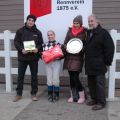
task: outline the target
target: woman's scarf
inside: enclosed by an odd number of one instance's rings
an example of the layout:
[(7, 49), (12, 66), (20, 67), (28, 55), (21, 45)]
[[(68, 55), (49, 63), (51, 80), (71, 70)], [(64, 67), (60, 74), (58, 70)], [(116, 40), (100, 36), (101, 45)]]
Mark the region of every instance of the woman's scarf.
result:
[(73, 25), (72, 28), (72, 34), (76, 37), (79, 33), (83, 32), (84, 28), (82, 27), (81, 27), (78, 29), (76, 29)]

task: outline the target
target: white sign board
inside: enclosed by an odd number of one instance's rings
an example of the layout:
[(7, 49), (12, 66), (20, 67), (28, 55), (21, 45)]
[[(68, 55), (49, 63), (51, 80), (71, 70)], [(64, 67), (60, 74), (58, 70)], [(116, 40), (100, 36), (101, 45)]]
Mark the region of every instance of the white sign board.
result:
[[(51, 29), (55, 31), (56, 35), (56, 40), (63, 42), (65, 38), (66, 33), (68, 29), (68, 28), (72, 26), (72, 24), (74, 17), (80, 14), (83, 16), (83, 25), (87, 27), (88, 25), (87, 21), (87, 17), (92, 13), (92, 0), (51, 0), (51, 13), (38, 17), (36, 23), (38, 29), (41, 30), (43, 35), (44, 41), (47, 41), (47, 34), (46, 36), (47, 31)], [(30, 0), (24, 0), (24, 21), (26, 21), (26, 18), (29, 13), (30, 15)], [(41, 3), (42, 5), (43, 1), (43, 0), (35, 0), (33, 1), (38, 2), (38, 6), (36, 7), (41, 7), (40, 5), (40, 1), (42, 1)], [(47, 2), (46, 3), (44, 1), (44, 4), (48, 5), (47, 4)], [(43, 6), (44, 8), (46, 7), (44, 6)], [(45, 1), (49, 1), (47, 0)]]

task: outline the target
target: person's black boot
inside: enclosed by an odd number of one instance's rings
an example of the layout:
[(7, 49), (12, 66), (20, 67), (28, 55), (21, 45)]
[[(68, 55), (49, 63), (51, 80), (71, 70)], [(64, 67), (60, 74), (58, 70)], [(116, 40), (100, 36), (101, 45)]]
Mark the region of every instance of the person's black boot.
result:
[(53, 93), (50, 91), (48, 91), (48, 100), (49, 102), (53, 102)]
[(48, 100), (49, 102), (53, 102), (53, 86), (48, 86)]
[(54, 101), (58, 101), (59, 99), (59, 91), (55, 91), (54, 94), (53, 99)]
[(71, 91), (72, 91), (73, 101), (76, 102), (78, 101), (79, 97), (78, 90), (77, 92), (76, 88), (72, 88)]
[(54, 102), (59, 100), (59, 86), (54, 86), (54, 90), (53, 99)]

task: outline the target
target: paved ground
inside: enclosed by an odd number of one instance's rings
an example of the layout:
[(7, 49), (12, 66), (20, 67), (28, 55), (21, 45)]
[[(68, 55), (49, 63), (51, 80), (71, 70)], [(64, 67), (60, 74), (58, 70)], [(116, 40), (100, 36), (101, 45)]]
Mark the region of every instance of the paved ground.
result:
[(5, 89), (3, 84), (1, 87), (0, 85), (0, 120), (120, 120), (120, 101), (114, 102), (108, 102), (107, 108), (106, 108), (102, 110), (93, 112), (91, 109), (91, 107), (89, 107), (84, 104), (81, 105), (76, 103), (71, 104), (66, 102), (69, 95), (69, 89), (64, 87), (62, 89), (61, 87), (60, 101), (59, 101), (55, 103), (49, 103), (47, 100), (47, 91), (45, 86), (39, 87), (39, 91), (38, 93), (39, 97), (39, 101), (35, 102), (32, 102), (29, 91), (30, 87), (29, 86), (25, 87), (24, 93), (23, 95), (23, 99), (18, 102), (15, 103), (13, 102), (12, 101), (15, 95), (15, 91), (14, 91), (11, 93), (7, 93), (6, 94)]

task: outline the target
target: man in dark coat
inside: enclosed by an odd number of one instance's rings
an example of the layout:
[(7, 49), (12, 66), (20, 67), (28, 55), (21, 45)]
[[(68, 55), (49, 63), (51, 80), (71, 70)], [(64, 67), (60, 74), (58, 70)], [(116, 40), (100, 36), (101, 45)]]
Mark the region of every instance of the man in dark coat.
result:
[(88, 18), (89, 29), (87, 33), (87, 38), (85, 54), (85, 71), (87, 75), (88, 82), (88, 86), (90, 91), (90, 95), (92, 100), (87, 102), (87, 105), (94, 105), (92, 108), (92, 110), (99, 110), (105, 107), (106, 103), (105, 88), (105, 74), (107, 71), (107, 66), (110, 66), (112, 62), (114, 53), (114, 44), (112, 39), (110, 35), (106, 30), (102, 28), (100, 24), (99, 24), (95, 15), (90, 15)]
[[(38, 78), (37, 80), (38, 67), (39, 53), (37, 53), (42, 51), (42, 48), (43, 40), (41, 32), (37, 29), (35, 24), (36, 18), (34, 15), (29, 15), (28, 14), (27, 19), (25, 24), (26, 25), (21, 28), (17, 30), (14, 40), (14, 44), (18, 52), (18, 74), (17, 89), (16, 87), (17, 94), (14, 100), (12, 101), (16, 102), (22, 98), (23, 85), (24, 81), (25, 72), (28, 65), (29, 65), (31, 73), (31, 96), (33, 101), (37, 101), (38, 99), (36, 95), (36, 94), (38, 90)], [(31, 41), (33, 44), (33, 48), (28, 48), (32, 46), (29, 46), (28, 47), (24, 44), (29, 44)]]

